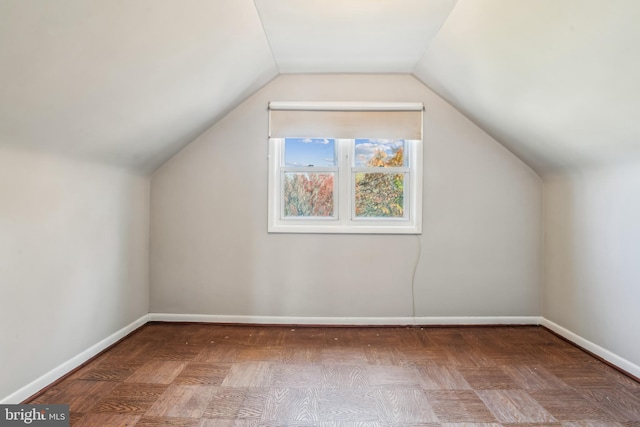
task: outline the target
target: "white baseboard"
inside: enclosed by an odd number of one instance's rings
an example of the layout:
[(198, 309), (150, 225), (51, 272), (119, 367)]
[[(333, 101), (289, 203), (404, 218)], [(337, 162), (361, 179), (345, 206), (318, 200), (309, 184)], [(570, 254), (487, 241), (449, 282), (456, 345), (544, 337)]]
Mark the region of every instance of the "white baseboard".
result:
[(481, 316), (471, 317), (467, 316), (451, 317), (301, 317), (277, 316), (216, 315), (180, 314), (162, 313), (149, 313), (149, 321), (220, 323), (294, 325), (380, 326), (414, 326), (427, 325), (431, 326), (468, 325), (540, 325), (544, 326), (577, 345), (591, 352), (617, 367), (635, 376), (640, 378), (640, 366), (631, 362), (540, 316)]
[(465, 325), (542, 325), (577, 345), (582, 347), (628, 373), (640, 378), (640, 366), (629, 361), (542, 317), (534, 316), (438, 317), (303, 317), (279, 316), (210, 315), (156, 313), (145, 315), (28, 384), (12, 394), (0, 400), (0, 404), (20, 403), (81, 365), (122, 338), (150, 321), (253, 324), (294, 325), (394, 326), (413, 326), (428, 325), (432, 326)]
[(542, 317), (541, 325), (547, 328), (575, 344), (602, 358), (606, 361), (640, 379), (640, 366), (633, 363), (590, 341), (555, 323)]
[(338, 325), (351, 326), (381, 326), (385, 325), (398, 326), (429, 325), (511, 325), (539, 325), (542, 318), (535, 316), (498, 316), (476, 317), (306, 317), (284, 316), (256, 316), (234, 315), (209, 315), (187, 314), (157, 313), (149, 313), (149, 321), (180, 322), (225, 323), (252, 324), (293, 325), (329, 325), (334, 326)]
[(97, 343), (86, 350), (60, 365), (8, 396), (0, 400), (0, 404), (13, 404), (20, 403), (78, 367), (96, 355), (148, 322), (148, 315), (145, 315)]

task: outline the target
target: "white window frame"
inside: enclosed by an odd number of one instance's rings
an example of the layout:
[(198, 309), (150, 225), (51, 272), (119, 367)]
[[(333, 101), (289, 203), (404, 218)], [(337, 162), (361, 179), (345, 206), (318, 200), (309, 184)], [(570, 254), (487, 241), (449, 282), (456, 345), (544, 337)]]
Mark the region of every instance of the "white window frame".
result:
[(421, 140), (405, 140), (405, 147), (408, 158), (408, 167), (396, 168), (384, 168), (384, 173), (408, 173), (408, 179), (405, 183), (404, 211), (406, 215), (402, 218), (381, 218), (355, 217), (355, 172), (376, 172), (375, 168), (355, 167), (354, 162), (355, 139), (335, 139), (337, 154), (337, 170), (334, 182), (334, 211), (338, 217), (304, 217), (284, 218), (283, 183), (284, 172), (296, 171), (323, 172), (333, 168), (320, 167), (292, 168), (284, 166), (284, 138), (269, 138), (268, 219), (268, 233), (320, 233), (353, 234), (422, 234), (422, 211), (423, 153)]

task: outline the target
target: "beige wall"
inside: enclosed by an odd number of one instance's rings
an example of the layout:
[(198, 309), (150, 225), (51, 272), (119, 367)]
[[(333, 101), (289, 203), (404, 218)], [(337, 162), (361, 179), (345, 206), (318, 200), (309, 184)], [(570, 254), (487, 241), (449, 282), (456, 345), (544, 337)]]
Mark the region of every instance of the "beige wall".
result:
[(545, 176), (545, 262), (544, 317), (625, 360), (611, 360), (640, 377), (640, 342), (637, 329), (640, 324), (640, 163), (636, 163), (554, 175)]
[[(281, 75), (229, 114), (155, 172), (152, 178), (150, 290), (150, 312), (165, 313), (266, 316), (389, 317), (412, 316), (412, 281), (415, 269), (416, 316), (538, 316), (541, 312), (540, 272), (541, 204), (541, 181), (533, 171), (412, 76), (388, 75)], [(424, 134), (424, 220), (422, 236), (324, 235), (267, 234), (267, 103), (271, 101), (421, 101), (426, 107)]]
[[(0, 373), (0, 398), (8, 395), (148, 313), (357, 318), (402, 317), (414, 315), (421, 317), (510, 316), (541, 316), (605, 350), (605, 357), (639, 376), (640, 344), (633, 338), (639, 317), (640, 249), (640, 163), (545, 175), (542, 201), (542, 182), (532, 170), (413, 77), (397, 75), (282, 75), (254, 95), (155, 172), (151, 180), (115, 168), (18, 149), (0, 148), (0, 363), (11, 368)], [(276, 101), (418, 101), (426, 104), (424, 153), (423, 232), (421, 236), (365, 235), (296, 235), (267, 233), (267, 102)], [(546, 240), (542, 249), (542, 223)], [(541, 256), (544, 248), (544, 278)]]
[(0, 400), (71, 359), (148, 312), (148, 247), (149, 179), (138, 177), (117, 169), (31, 152), (0, 147), (0, 338)]

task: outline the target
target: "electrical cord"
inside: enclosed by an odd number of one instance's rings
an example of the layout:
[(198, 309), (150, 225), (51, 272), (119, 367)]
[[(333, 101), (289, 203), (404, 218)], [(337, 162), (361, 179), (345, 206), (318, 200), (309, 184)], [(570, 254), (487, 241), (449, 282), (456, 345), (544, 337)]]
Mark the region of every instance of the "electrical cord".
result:
[(421, 244), (421, 235), (416, 235), (418, 247), (417, 254), (413, 270), (411, 284), (412, 306), (412, 316), (415, 322), (416, 314), (415, 288), (415, 284), (416, 274), (417, 270), (421, 256), (422, 249)]

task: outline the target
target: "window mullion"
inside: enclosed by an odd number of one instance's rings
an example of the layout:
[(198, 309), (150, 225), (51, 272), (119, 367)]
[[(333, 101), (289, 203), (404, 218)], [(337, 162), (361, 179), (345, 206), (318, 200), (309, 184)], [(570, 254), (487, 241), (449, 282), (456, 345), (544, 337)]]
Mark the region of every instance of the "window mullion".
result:
[(372, 173), (386, 173), (391, 174), (406, 173), (410, 173), (410, 168), (404, 167), (353, 167), (350, 172), (359, 173), (357, 172)]
[(350, 171), (351, 165), (351, 147), (354, 140), (344, 139), (338, 139), (339, 159), (338, 163), (339, 167), (339, 194), (338, 198), (339, 202), (339, 213), (340, 223), (347, 226), (351, 220), (350, 209), (351, 211), (351, 189), (350, 191), (351, 181)]
[(279, 169), (283, 172), (288, 172), (307, 173), (311, 174), (318, 173), (334, 173), (339, 172), (339, 167), (282, 167)]
[[(321, 164), (313, 165), (299, 165), (293, 160), (291, 165), (285, 165), (285, 138), (269, 138), (269, 232), (336, 233), (372, 233), (421, 234), (422, 163), (422, 144), (416, 141), (405, 141), (407, 164), (390, 167), (370, 167), (364, 164), (356, 167), (355, 162), (356, 139), (332, 139), (335, 148), (336, 162), (335, 166)], [(399, 174), (404, 175), (404, 215), (397, 217), (355, 217), (355, 177), (357, 173), (390, 175)], [(284, 216), (285, 208), (285, 174), (334, 174), (334, 191), (333, 195), (334, 217), (323, 216)], [(391, 179), (379, 177), (384, 181)]]

